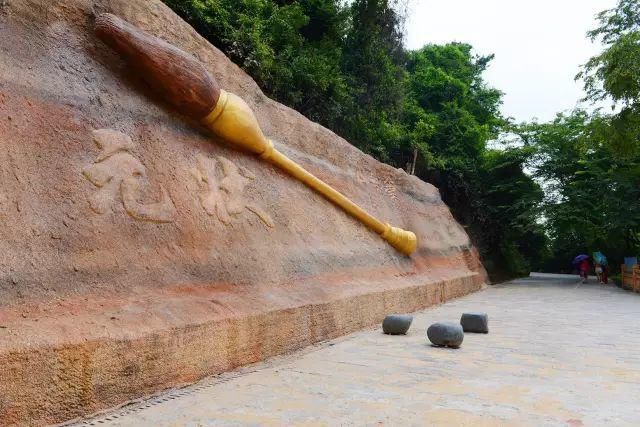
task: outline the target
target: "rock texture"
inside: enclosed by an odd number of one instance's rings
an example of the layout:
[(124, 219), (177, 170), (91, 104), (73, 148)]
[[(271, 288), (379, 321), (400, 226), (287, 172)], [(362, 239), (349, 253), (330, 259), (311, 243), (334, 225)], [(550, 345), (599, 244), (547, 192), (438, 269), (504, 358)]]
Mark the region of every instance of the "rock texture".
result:
[[(0, 306), (0, 418), (4, 424), (38, 424), (58, 422), (115, 405), (134, 398), (376, 324), (389, 312), (408, 312), (477, 290), (487, 278), (463, 228), (457, 224), (433, 186), (374, 160), (328, 130), (266, 97), (251, 79), (158, 0), (7, 0), (0, 2)], [(280, 150), (381, 219), (416, 233), (420, 246), (412, 257), (402, 256), (372, 232), (299, 183), (252, 156), (229, 149), (197, 125), (173, 113), (92, 34), (92, 15), (103, 11), (113, 13), (196, 56), (226, 89), (243, 97), (255, 111), (262, 128)]]
[(427, 333), (428, 339), (436, 346), (444, 346), (454, 348), (458, 348), (462, 344), (464, 337), (464, 333), (461, 325), (450, 322), (439, 322), (433, 324), (428, 328)]
[(463, 313), (461, 317), (460, 323), (464, 331), (464, 332), (483, 333), (489, 333), (488, 322), (488, 315), (485, 313)]
[(385, 334), (396, 335), (402, 335), (407, 333), (410, 327), (413, 320), (413, 317), (409, 315), (387, 315), (383, 321), (382, 326), (383, 331)]

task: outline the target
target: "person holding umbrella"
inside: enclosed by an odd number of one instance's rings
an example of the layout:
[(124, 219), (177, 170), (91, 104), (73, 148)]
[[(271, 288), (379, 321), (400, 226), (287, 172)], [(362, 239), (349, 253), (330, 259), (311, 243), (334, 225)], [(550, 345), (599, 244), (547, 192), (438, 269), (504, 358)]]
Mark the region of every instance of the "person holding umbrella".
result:
[(593, 253), (593, 257), (595, 264), (595, 271), (598, 278), (600, 284), (608, 284), (608, 262), (606, 256), (602, 252), (598, 251)]
[(588, 259), (589, 259), (589, 256), (585, 254), (580, 254), (574, 258), (572, 264), (577, 265), (579, 272), (580, 276), (582, 279), (582, 283), (586, 283), (588, 279), (588, 273), (590, 266)]

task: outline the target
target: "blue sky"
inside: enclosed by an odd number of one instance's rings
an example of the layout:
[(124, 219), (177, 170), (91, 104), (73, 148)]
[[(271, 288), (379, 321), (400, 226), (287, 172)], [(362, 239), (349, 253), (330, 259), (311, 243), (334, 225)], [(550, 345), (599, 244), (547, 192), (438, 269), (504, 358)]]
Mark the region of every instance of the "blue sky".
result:
[(574, 77), (579, 70), (579, 66), (601, 50), (601, 46), (593, 43), (586, 37), (586, 32), (596, 26), (595, 15), (600, 11), (615, 6), (616, 0), (409, 0), (409, 12), (406, 24), (406, 43), (408, 48), (414, 49), (428, 43), (443, 43), (451, 41), (463, 41), (473, 45), (477, 53), (497, 55), (485, 75), (486, 80), (493, 86), (505, 92), (503, 109), (503, 115), (513, 117), (518, 121), (527, 121), (537, 117), (540, 121), (552, 120), (556, 112), (573, 108), (578, 100), (584, 95), (581, 82), (575, 82)]

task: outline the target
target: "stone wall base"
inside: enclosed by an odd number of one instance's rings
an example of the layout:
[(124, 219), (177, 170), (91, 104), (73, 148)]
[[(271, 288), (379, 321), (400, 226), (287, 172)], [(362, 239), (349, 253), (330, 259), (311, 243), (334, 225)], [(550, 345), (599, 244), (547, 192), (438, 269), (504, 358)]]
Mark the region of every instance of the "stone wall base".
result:
[(379, 280), (372, 283), (308, 282), (302, 285), (271, 288), (215, 286), (183, 287), (159, 291), (155, 294), (124, 298), (110, 297), (83, 298), (84, 302), (68, 303), (60, 309), (29, 307), (27, 319), (19, 313), (20, 307), (0, 312), (5, 339), (0, 340), (0, 416), (3, 425), (20, 424), (36, 425), (60, 422), (99, 411), (161, 390), (196, 381), (205, 377), (292, 351), (378, 324), (386, 314), (412, 312), (480, 289), (484, 281), (483, 275), (470, 272), (440, 271), (436, 281), (424, 274), (395, 280)]

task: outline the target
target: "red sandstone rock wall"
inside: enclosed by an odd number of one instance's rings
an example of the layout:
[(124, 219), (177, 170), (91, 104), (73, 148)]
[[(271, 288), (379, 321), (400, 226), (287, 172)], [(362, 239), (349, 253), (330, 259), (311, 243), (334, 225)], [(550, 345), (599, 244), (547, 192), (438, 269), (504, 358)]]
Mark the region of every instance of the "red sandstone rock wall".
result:
[[(163, 388), (354, 330), (377, 321), (386, 310), (411, 310), (471, 291), (487, 278), (463, 228), (457, 224), (433, 186), (374, 160), (328, 130), (266, 97), (249, 77), (159, 1), (4, 0), (0, 4), (0, 362), (7, 367), (0, 374), (0, 417), (6, 422), (54, 422)], [(224, 88), (243, 97), (255, 111), (265, 133), (279, 149), (376, 216), (417, 234), (420, 247), (410, 258), (401, 255), (368, 229), (298, 182), (254, 157), (228, 149), (198, 126), (167, 110), (92, 33), (92, 13), (109, 11), (198, 57)], [(213, 324), (233, 318), (244, 323), (261, 313), (295, 313), (309, 323), (276, 336), (261, 336), (251, 352), (242, 351), (241, 335), (214, 344), (226, 349), (217, 361), (203, 360), (198, 347), (215, 339), (203, 332), (187, 343), (184, 358), (177, 362), (170, 344), (172, 328)], [(144, 375), (150, 350), (128, 344), (142, 340), (158, 352), (152, 379)], [(32, 401), (45, 391), (50, 397), (44, 410)], [(429, 292), (419, 286), (434, 283)], [(363, 306), (347, 306), (357, 299)], [(120, 356), (110, 358), (109, 347)]]
[[(90, 291), (122, 289), (135, 285), (154, 287), (177, 283), (276, 283), (319, 273), (387, 265), (400, 273), (428, 267), (431, 256), (454, 256), (470, 246), (466, 233), (454, 220), (433, 186), (371, 159), (328, 130), (264, 96), (254, 81), (158, 1), (40, 1), (10, 0), (0, 10), (0, 220), (0, 304), (7, 305), (24, 298), (58, 296)], [(228, 149), (188, 121), (169, 112), (128, 73), (119, 59), (94, 37), (91, 28), (91, 11), (110, 11), (186, 50), (201, 60), (225, 88), (242, 96), (255, 110), (266, 135), (274, 140), (281, 150), (382, 219), (417, 233), (420, 248), (411, 260), (399, 254), (369, 230), (302, 185), (257, 159)]]

